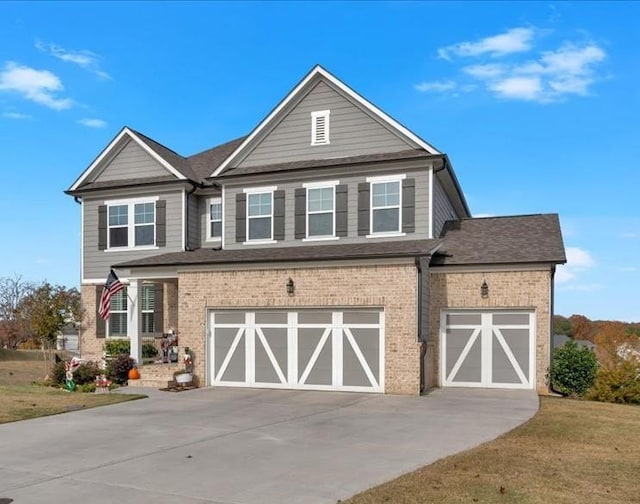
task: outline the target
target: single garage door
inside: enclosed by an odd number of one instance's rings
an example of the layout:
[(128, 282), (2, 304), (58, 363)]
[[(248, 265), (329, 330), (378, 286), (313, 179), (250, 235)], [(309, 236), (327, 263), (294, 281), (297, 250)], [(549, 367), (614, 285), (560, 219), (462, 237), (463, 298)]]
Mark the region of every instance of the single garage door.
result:
[(488, 312), (466, 311), (449, 311), (443, 313), (441, 323), (441, 374), (443, 386), (533, 389), (535, 382), (535, 366), (534, 311), (496, 311)]
[(209, 361), (210, 385), (274, 388), (384, 392), (384, 312), (380, 310), (339, 310), (255, 311), (210, 311), (209, 318), (210, 337), (209, 344)]

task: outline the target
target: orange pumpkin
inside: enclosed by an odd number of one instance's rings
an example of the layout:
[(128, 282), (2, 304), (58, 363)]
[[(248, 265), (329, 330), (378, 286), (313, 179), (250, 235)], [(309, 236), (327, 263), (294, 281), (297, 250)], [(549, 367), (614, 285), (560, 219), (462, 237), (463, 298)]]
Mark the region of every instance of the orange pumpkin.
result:
[(137, 367), (136, 369), (134, 366), (134, 368), (130, 369), (128, 373), (128, 378), (132, 380), (136, 380), (140, 378), (140, 374)]

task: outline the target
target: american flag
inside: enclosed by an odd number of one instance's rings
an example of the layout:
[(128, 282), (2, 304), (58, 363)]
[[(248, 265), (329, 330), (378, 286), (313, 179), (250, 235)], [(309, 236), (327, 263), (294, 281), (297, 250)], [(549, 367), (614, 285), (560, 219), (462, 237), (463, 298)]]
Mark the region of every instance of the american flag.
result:
[(110, 315), (110, 303), (111, 297), (126, 287), (122, 284), (113, 270), (111, 270), (108, 276), (102, 292), (98, 312), (102, 319), (107, 320)]

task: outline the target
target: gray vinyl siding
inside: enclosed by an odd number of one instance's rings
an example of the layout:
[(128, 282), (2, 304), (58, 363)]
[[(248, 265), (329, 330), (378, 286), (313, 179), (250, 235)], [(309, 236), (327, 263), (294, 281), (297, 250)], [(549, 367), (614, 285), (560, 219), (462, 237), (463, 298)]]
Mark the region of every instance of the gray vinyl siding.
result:
[(89, 196), (83, 198), (83, 221), (84, 225), (83, 234), (83, 280), (105, 279), (111, 265), (123, 262), (166, 253), (181, 251), (183, 238), (182, 229), (182, 188), (170, 191), (141, 192), (134, 197), (150, 197), (157, 196), (162, 200), (166, 200), (166, 246), (151, 250), (103, 251), (98, 250), (98, 207), (106, 201), (125, 198), (129, 198), (129, 196), (116, 197), (112, 196), (107, 197)]
[(200, 221), (200, 198), (194, 194), (188, 195), (190, 196), (185, 195), (185, 200), (188, 196), (187, 212), (188, 234), (188, 241), (187, 245), (189, 249), (195, 249), (200, 247), (201, 238), (200, 237), (201, 230)]
[(433, 207), (433, 237), (438, 238), (442, 230), (444, 223), (449, 220), (455, 220), (458, 218), (454, 209), (450, 201), (436, 176), (434, 177), (433, 198), (434, 198)]
[(339, 180), (340, 184), (346, 184), (348, 188), (347, 236), (334, 241), (304, 241), (300, 239), (295, 239), (295, 189), (302, 187), (303, 183), (299, 181), (273, 182), (243, 186), (225, 186), (225, 204), (223, 222), (225, 237), (225, 249), (235, 249), (259, 246), (259, 245), (244, 245), (240, 242), (236, 242), (235, 214), (236, 210), (236, 194), (241, 193), (244, 188), (276, 185), (279, 190), (285, 190), (285, 240), (272, 244), (261, 245), (267, 247), (292, 246), (306, 246), (334, 244), (359, 243), (367, 241), (428, 239), (429, 235), (429, 215), (428, 186), (429, 182), (428, 171), (424, 169), (411, 169), (411, 170), (380, 172), (375, 175), (406, 174), (406, 178), (415, 178), (415, 232), (401, 236), (385, 238), (367, 238), (363, 236), (358, 236), (358, 183), (366, 181), (367, 175), (349, 176), (335, 176), (304, 180), (307, 182), (314, 182)]
[[(403, 139), (382, 125), (379, 120), (364, 112), (360, 105), (356, 105), (324, 81), (319, 81), (285, 116), (270, 132), (266, 134), (246, 157), (236, 165), (241, 166), (251, 166), (300, 160), (321, 159), (400, 151), (416, 148), (415, 144)], [(329, 125), (329, 144), (311, 146), (311, 111), (330, 110)]]
[(154, 159), (134, 141), (129, 141), (126, 145), (97, 176), (95, 180), (101, 182), (136, 178), (164, 176), (170, 175), (169, 171), (161, 165)]

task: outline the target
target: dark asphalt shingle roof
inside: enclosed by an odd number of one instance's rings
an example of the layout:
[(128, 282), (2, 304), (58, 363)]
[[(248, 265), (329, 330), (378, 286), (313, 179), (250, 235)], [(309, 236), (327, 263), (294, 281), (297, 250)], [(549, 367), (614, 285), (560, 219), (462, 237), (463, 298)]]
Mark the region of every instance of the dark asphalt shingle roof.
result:
[(345, 157), (330, 159), (323, 159), (305, 160), (254, 166), (231, 168), (220, 174), (220, 177), (227, 177), (276, 172), (321, 167), (325, 167), (394, 160), (425, 158), (442, 158), (441, 154), (433, 155), (421, 149), (410, 149), (410, 150)]
[(188, 160), (193, 171), (200, 181), (208, 178), (223, 161), (245, 140), (246, 136), (225, 143), (188, 157)]
[(82, 192), (101, 189), (126, 187), (162, 183), (172, 183), (176, 181), (175, 175), (167, 174), (166, 176), (146, 177), (127, 179), (103, 181), (89, 182), (82, 185), (78, 190)]
[(187, 159), (161, 144), (143, 134), (138, 131), (131, 129), (138, 137), (163, 159), (188, 179), (190, 180), (197, 181), (197, 179)]
[(292, 247), (246, 248), (235, 250), (203, 249), (187, 252), (178, 252), (149, 257), (113, 265), (117, 268), (148, 266), (169, 266), (244, 263), (269, 262), (352, 259), (399, 257), (411, 257), (421, 255), (430, 255), (440, 244), (442, 240), (403, 240), (405, 241), (366, 242), (362, 243), (331, 245), (309, 245)]
[(538, 214), (531, 215), (479, 218), (473, 218), (446, 222), (442, 233), (443, 245), (432, 259), (432, 265), (457, 265), (523, 263), (565, 263), (566, 259), (558, 214)]
[(431, 266), (448, 265), (502, 264), (525, 263), (565, 263), (566, 258), (557, 214), (535, 215), (468, 219), (447, 222), (441, 239), (425, 240), (403, 240), (378, 242), (369, 240), (359, 243), (323, 245), (308, 245), (292, 247), (267, 247), (224, 250), (205, 248), (187, 252), (177, 252), (148, 257), (114, 265), (120, 268), (134, 267), (276, 262), (401, 257), (412, 257), (422, 255), (432, 255)]

